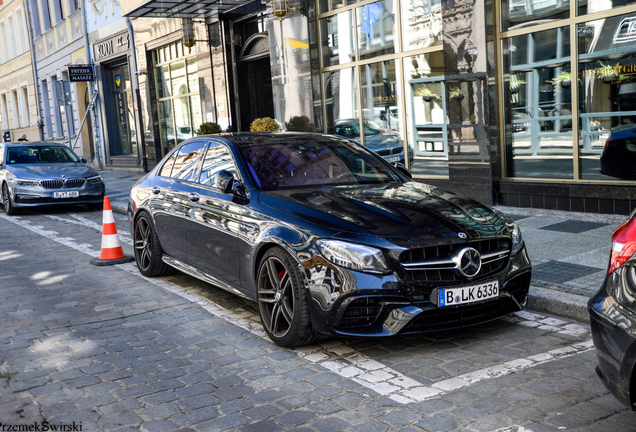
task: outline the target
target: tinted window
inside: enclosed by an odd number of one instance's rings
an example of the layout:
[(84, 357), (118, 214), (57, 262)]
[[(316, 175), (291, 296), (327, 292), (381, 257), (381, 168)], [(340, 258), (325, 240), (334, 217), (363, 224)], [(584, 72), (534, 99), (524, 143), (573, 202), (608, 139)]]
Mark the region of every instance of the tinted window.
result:
[(331, 141), (321, 142), (302, 141), (298, 142), (267, 144), (257, 144), (241, 147), (241, 153), (247, 168), (258, 186), (263, 190), (272, 190), (283, 188), (313, 187), (317, 185), (375, 184), (403, 181), (395, 171), (362, 147), (346, 142), (335, 142)]
[(37, 164), (44, 163), (48, 164), (53, 163), (75, 163), (80, 161), (71, 150), (64, 146), (21, 146), (19, 147), (12, 147), (8, 149), (7, 156), (7, 164)]
[(177, 153), (171, 176), (174, 178), (184, 180), (193, 180), (192, 176), (193, 176), (197, 161), (200, 153), (205, 144), (204, 142), (193, 142), (185, 145), (180, 148)]
[(228, 148), (220, 144), (211, 143), (204, 157), (199, 183), (210, 186), (214, 186), (215, 178), (216, 175), (219, 171), (224, 170), (233, 174), (236, 175), (236, 170), (231, 153)]
[(175, 158), (176, 153), (171, 156), (166, 161), (161, 169), (158, 174), (159, 176), (170, 177)]

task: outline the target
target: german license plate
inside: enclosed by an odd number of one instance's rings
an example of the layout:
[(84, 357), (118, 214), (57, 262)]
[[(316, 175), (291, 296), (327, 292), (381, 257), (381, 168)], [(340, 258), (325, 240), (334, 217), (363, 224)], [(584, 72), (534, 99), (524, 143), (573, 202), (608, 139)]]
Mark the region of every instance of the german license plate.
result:
[(492, 281), (483, 284), (463, 287), (440, 289), (438, 291), (438, 307), (448, 306), (461, 305), (498, 297), (499, 293), (498, 281)]
[(385, 158), (387, 161), (388, 162), (397, 162), (401, 160), (401, 157), (399, 156), (393, 156)]
[(61, 192), (52, 192), (52, 198), (75, 198), (79, 197), (79, 191), (65, 191)]

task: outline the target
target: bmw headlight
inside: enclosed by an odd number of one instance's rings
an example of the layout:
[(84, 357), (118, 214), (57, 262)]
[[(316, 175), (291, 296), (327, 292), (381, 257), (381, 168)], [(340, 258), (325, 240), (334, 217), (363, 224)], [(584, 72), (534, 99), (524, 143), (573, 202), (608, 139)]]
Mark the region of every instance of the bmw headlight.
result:
[(517, 223), (513, 223), (512, 228), (511, 234), (512, 242), (512, 253), (513, 255), (517, 253), (522, 249), (523, 245), (523, 240), (520, 228)]
[(328, 261), (339, 266), (354, 270), (375, 273), (388, 273), (390, 270), (382, 252), (377, 248), (335, 240), (326, 240), (317, 240), (316, 244), (321, 253)]
[(103, 180), (101, 176), (99, 175), (92, 177), (87, 179), (87, 183), (90, 184), (99, 184), (103, 183)]
[(14, 185), (19, 186), (38, 186), (40, 185), (39, 181), (33, 180), (23, 180), (15, 178), (10, 180)]

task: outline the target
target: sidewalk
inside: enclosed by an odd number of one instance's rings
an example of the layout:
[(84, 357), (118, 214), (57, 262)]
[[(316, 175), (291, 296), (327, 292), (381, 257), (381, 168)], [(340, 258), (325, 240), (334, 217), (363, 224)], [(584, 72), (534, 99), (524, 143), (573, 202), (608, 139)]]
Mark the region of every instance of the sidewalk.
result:
[[(589, 297), (600, 288), (605, 276), (609, 258), (612, 232), (616, 226), (627, 218), (622, 215), (612, 215), (498, 206), (496, 208), (512, 217), (520, 226), (533, 266), (533, 274), (528, 308), (539, 312), (543, 312), (587, 322), (588, 318), (586, 305)], [(131, 186), (144, 174), (131, 172), (105, 171), (100, 172), (106, 183), (106, 194), (110, 199), (113, 210), (118, 213), (126, 214), (128, 197)]]

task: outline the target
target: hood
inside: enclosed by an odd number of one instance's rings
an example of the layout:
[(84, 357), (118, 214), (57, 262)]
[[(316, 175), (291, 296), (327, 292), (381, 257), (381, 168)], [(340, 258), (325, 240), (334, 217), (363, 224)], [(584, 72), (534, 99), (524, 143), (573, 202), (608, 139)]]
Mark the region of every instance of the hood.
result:
[(338, 232), (385, 237), (402, 237), (407, 244), (413, 241), (431, 241), (443, 238), (458, 238), (460, 233), (464, 233), (470, 239), (505, 235), (509, 234), (511, 220), (499, 212), (473, 201), (455, 194), (444, 192), (434, 187), (415, 182), (374, 186), (342, 186), (326, 188), (284, 190), (261, 193), (259, 200), (263, 205), (309, 222)]
[(379, 149), (397, 147), (395, 146), (403, 147), (403, 142), (399, 136), (388, 133), (380, 133), (382, 134), (370, 135), (365, 136), (365, 143), (368, 148), (375, 151)]
[(32, 179), (36, 180), (56, 178), (61, 178), (63, 174), (67, 178), (86, 178), (98, 175), (97, 171), (93, 168), (81, 163), (62, 163), (58, 164), (37, 164), (15, 165), (7, 165), (7, 169), (17, 177), (21, 179)]

